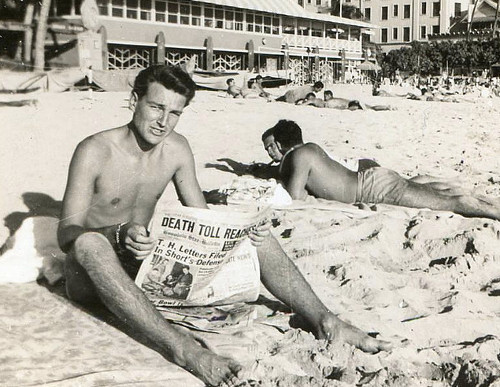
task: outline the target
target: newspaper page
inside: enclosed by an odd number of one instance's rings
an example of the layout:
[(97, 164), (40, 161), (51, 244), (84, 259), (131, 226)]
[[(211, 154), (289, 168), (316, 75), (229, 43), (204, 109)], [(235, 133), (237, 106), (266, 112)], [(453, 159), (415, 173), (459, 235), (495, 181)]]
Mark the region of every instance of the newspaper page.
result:
[[(158, 309), (168, 318), (175, 321), (185, 321), (200, 318), (198, 328), (207, 329), (207, 321), (218, 321), (220, 325), (237, 323), (242, 319), (249, 318), (251, 313), (240, 303), (257, 300), (260, 287), (260, 276), (257, 255), (247, 236), (253, 229), (266, 220), (269, 215), (269, 210), (239, 211), (224, 211), (183, 207), (157, 209), (150, 225), (150, 233), (158, 242), (150, 255), (143, 261), (135, 282)], [(195, 308), (171, 308), (216, 305), (237, 304), (231, 308), (218, 307), (209, 309)]]

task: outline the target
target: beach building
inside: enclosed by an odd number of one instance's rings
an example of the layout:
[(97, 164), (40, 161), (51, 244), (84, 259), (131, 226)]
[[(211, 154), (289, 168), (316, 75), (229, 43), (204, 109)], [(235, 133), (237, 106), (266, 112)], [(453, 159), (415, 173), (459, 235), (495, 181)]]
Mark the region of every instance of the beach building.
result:
[(379, 26), (372, 38), (375, 43), (379, 44), (384, 52), (400, 48), (408, 44), (412, 41), (428, 41), (431, 34), (440, 34), (449, 32), (450, 27), (455, 19), (461, 17), (469, 7), (470, 0), (359, 0), (359, 6), (366, 20)]
[(455, 19), (448, 31), (433, 34), (429, 36), (429, 41), (456, 41), (463, 40), (468, 38), (472, 40), (486, 39), (494, 36), (499, 37), (498, 32), (498, 26), (495, 30), (495, 20), (500, 18), (499, 2), (491, 0), (478, 0), (475, 9), (473, 5), (470, 5), (468, 10)]
[[(57, 0), (53, 6), (47, 45), (52, 53), (49, 60), (52, 65), (57, 66), (86, 62), (94, 68), (117, 69), (132, 69), (145, 67), (162, 59), (171, 64), (181, 63), (196, 55), (197, 69), (209, 71), (240, 71), (255, 68), (262, 72), (289, 71), (298, 83), (318, 79), (328, 80), (341, 77), (343, 73), (359, 64), (363, 59), (362, 42), (377, 26), (366, 22), (309, 12), (293, 0), (221, 0), (199, 1), (165, 0), (97, 0), (100, 28), (96, 34), (76, 31), (81, 27), (80, 0), (63, 1)], [(77, 43), (71, 44), (75, 39), (74, 30), (78, 36)]]

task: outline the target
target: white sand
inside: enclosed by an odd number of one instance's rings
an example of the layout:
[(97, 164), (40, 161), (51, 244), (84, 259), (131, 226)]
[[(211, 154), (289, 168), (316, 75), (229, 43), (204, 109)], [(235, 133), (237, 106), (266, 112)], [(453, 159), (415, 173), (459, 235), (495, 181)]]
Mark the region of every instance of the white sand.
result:
[[(487, 378), (500, 375), (500, 300), (495, 296), (500, 291), (500, 232), (500, 222), (482, 219), (467, 219), (452, 214), (379, 206), (376, 212), (361, 212), (362, 218), (351, 218), (341, 212), (314, 209), (275, 212), (282, 225), (273, 231), (279, 236), (284, 229), (292, 229), (291, 238), (281, 240), (284, 246), (328, 306), (363, 330), (380, 332), (380, 337), (407, 344), (389, 354), (367, 355), (342, 344), (326, 346), (307, 335), (290, 333), (273, 348), (303, 368), (308, 377), (300, 376), (275, 364), (271, 350), (265, 350), (255, 375), (274, 383), (322, 386), (371, 381), (372, 385), (444, 385), (469, 381), (475, 386)], [(340, 111), (253, 100), (244, 101), (217, 97), (217, 93), (202, 91), (185, 111), (177, 129), (188, 138), (195, 155), (199, 180), (203, 189), (214, 189), (232, 180), (236, 176), (205, 164), (228, 165), (217, 158), (226, 158), (243, 163), (269, 161), (260, 143), (260, 134), (282, 118), (295, 120), (303, 128), (305, 140), (318, 143), (330, 153), (349, 158), (370, 157), (406, 176), (429, 174), (457, 180), (478, 193), (500, 197), (498, 130), (500, 126), (500, 99), (481, 100), (477, 103), (445, 103), (412, 101), (395, 98), (371, 97), (368, 85), (332, 86), (337, 96), (354, 97), (373, 104), (392, 104), (398, 111)], [(2, 139), (0, 165), (3, 184), (0, 214), (3, 218), (16, 212), (29, 212), (21, 196), (28, 192), (47, 194), (55, 200), (62, 199), (69, 161), (75, 146), (85, 137), (101, 130), (126, 123), (132, 115), (127, 106), (128, 93), (94, 93), (91, 101), (85, 93), (38, 94), (38, 107), (0, 107)], [(1, 228), (0, 241), (5, 240), (9, 233), (7, 228)], [(175, 197), (172, 189), (164, 196)]]

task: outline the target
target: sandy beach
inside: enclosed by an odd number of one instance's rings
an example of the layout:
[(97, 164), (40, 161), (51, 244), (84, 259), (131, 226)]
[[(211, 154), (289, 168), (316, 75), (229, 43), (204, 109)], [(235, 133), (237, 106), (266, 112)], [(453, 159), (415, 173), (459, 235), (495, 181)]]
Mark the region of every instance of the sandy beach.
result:
[[(340, 386), (344, 385), (401, 386), (500, 386), (500, 285), (500, 222), (478, 218), (470, 219), (451, 213), (378, 205), (371, 210), (359, 210), (353, 206), (318, 201), (300, 209), (275, 209), (273, 232), (326, 305), (341, 317), (364, 330), (394, 343), (396, 347), (392, 352), (369, 355), (344, 344), (318, 341), (304, 330), (290, 329), (259, 345), (251, 377), (268, 386)], [(338, 97), (355, 98), (369, 104), (388, 104), (398, 109), (393, 111), (342, 111), (253, 100), (223, 98), (221, 92), (199, 91), (185, 110), (176, 130), (188, 139), (195, 157), (198, 177), (203, 190), (217, 189), (236, 178), (242, 164), (270, 161), (260, 142), (261, 133), (282, 118), (294, 120), (302, 127), (305, 141), (316, 142), (331, 154), (344, 158), (371, 158), (406, 177), (428, 174), (456, 181), (476, 194), (500, 198), (500, 169), (498, 133), (500, 126), (500, 99), (479, 99), (473, 102), (452, 103), (414, 101), (397, 98), (372, 97), (370, 85), (330, 85)], [(0, 230), (1, 244), (17, 229), (16, 219), (47, 214), (28, 198), (41, 198), (55, 208), (63, 195), (70, 158), (77, 144), (92, 133), (128, 123), (132, 115), (128, 107), (128, 93), (67, 92), (63, 93), (41, 93), (18, 98), (37, 98), (37, 105), (21, 107), (0, 107), (2, 137), (0, 163), (3, 185), (0, 215), (7, 222)], [(16, 375), (18, 385), (36, 380), (4, 364), (0, 375)], [(30, 286), (32, 290), (39, 285), (33, 284), (0, 286), (0, 295)], [(175, 193), (171, 185), (161, 200), (175, 200)], [(141, 349), (150, 366), (154, 363), (152, 355)], [(34, 361), (23, 354), (24, 365)], [(280, 90), (270, 89), (273, 94), (280, 95)]]

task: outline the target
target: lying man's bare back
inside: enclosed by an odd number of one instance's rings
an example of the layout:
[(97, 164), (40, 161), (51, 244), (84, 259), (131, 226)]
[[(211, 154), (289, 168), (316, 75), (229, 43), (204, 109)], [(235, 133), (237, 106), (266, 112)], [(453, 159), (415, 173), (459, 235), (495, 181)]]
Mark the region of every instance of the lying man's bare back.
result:
[[(292, 197), (296, 199), (305, 199), (308, 194), (327, 199), (350, 203), (355, 201), (357, 182), (357, 173), (346, 168), (339, 163), (331, 159), (318, 145), (311, 143), (295, 146), (292, 151), (284, 155), (280, 168), (280, 177), (286, 182), (286, 186)], [(305, 177), (306, 179), (306, 185), (302, 184)]]
[[(203, 347), (189, 334), (168, 323), (154, 307), (133, 281), (141, 261), (152, 251), (155, 242), (146, 229), (158, 200), (169, 182), (173, 181), (182, 204), (191, 207), (208, 208), (196, 177), (193, 155), (186, 139), (173, 131), (184, 108), (194, 95), (195, 84), (179, 67), (153, 66), (139, 73), (129, 103), (134, 116), (128, 125), (96, 134), (82, 141), (77, 148), (71, 162), (58, 235), (60, 247), (68, 253), (65, 264), (66, 288), (68, 296), (75, 301), (88, 304), (100, 301), (120, 319), (156, 346), (165, 357), (195, 374), (207, 384), (233, 386), (241, 383), (241, 365), (235, 360), (220, 356)], [(350, 325), (340, 320), (325, 307), (270, 233), (268, 223), (249, 235), (257, 249), (262, 282), (270, 292), (308, 320), (319, 338), (343, 340), (372, 353), (389, 348), (388, 344), (372, 338)], [(290, 282), (283, 283), (282, 278), (289, 278)]]
[(275, 125), (272, 131), (279, 155), (283, 154), (280, 169), (280, 175), (287, 190), (293, 199), (304, 199), (308, 193), (316, 197), (348, 203), (382, 203), (410, 207), (449, 211), (471, 217), (485, 217), (495, 219), (500, 219), (500, 208), (490, 201), (465, 194), (453, 194), (456, 190), (441, 189), (440, 185), (429, 183), (420, 184), (416, 179), (406, 179), (391, 170), (377, 166), (355, 173), (329, 158), (327, 154), (317, 145), (312, 143), (304, 144), (300, 127), (293, 121), (282, 120)]

